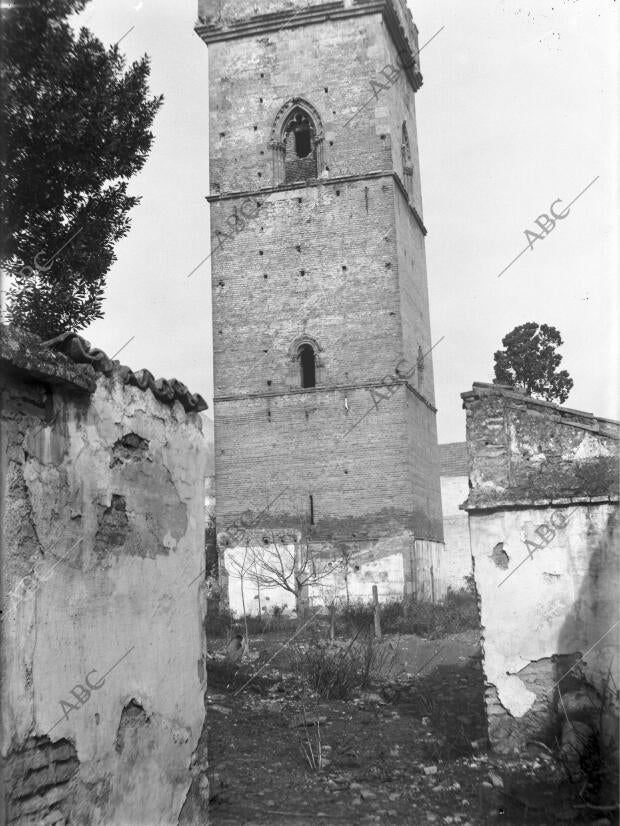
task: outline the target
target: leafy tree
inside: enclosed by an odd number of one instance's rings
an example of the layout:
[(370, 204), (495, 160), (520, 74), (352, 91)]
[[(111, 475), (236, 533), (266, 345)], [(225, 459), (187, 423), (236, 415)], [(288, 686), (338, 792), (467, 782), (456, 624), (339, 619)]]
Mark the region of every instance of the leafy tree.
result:
[(2, 191), (0, 242), (0, 262), (13, 277), (7, 300), (10, 320), (46, 338), (70, 329), (80, 329), (101, 316), (105, 278), (115, 259), (114, 246), (130, 230), (129, 212), (141, 199), (127, 194), (128, 180), (143, 167), (154, 139), (150, 129), (163, 97), (149, 97), (148, 84), (150, 65), (146, 55), (128, 68), (116, 45), (107, 48), (84, 27), (76, 35), (67, 18), (83, 10), (89, 0), (35, 0), (3, 9), (0, 38), (1, 103), (0, 168)]
[(528, 322), (515, 328), (502, 339), (504, 350), (495, 351), (495, 376), (494, 383), (507, 384), (524, 389), (528, 395), (540, 397), (548, 401), (557, 400), (560, 404), (566, 401), (573, 386), (573, 381), (566, 370), (557, 371), (563, 357), (556, 350), (563, 344), (560, 333), (557, 329), (550, 325)]

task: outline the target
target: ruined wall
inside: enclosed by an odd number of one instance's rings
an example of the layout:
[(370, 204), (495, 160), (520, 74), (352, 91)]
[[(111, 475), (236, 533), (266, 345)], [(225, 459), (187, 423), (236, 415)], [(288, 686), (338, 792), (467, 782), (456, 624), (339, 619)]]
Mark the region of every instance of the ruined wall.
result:
[[(317, 543), (311, 551), (321, 578), (307, 588), (307, 604), (312, 609), (326, 608), (335, 601), (339, 605), (345, 604), (346, 600), (368, 602), (372, 599), (373, 585), (377, 586), (380, 601), (400, 600), (407, 591), (405, 563), (411, 557), (407, 550), (414, 543), (410, 534), (370, 542), (345, 543), (350, 555), (348, 565), (333, 564), (333, 574), (327, 572), (327, 564), (335, 559), (332, 543)], [(276, 547), (272, 544), (264, 546), (259, 535), (250, 537), (248, 533), (248, 545), (225, 549), (225, 562), (228, 575), (229, 608), (241, 617), (245, 608), (247, 614), (272, 613), (275, 606), (286, 609), (288, 614), (293, 615), (296, 609), (295, 595), (281, 587), (266, 587), (263, 578), (270, 574), (263, 562), (272, 563)], [(292, 542), (279, 543), (278, 549), (285, 560), (286, 573), (292, 572), (295, 546)]]
[(40, 823), (114, 826), (176, 823), (191, 780), (191, 761), (205, 718), (203, 695), (205, 684), (203, 618), (205, 449), (198, 412), (186, 411), (179, 400), (162, 403), (150, 391), (125, 383), (127, 372), (113, 367), (106, 375), (39, 346), (38, 342), (2, 332), (2, 448), (3, 472), (2, 567), (4, 614), (2, 645), (2, 752), (8, 779), (6, 821), (13, 826), (33, 826)]
[(521, 749), (529, 738), (552, 742), (559, 735), (566, 709), (596, 717), (601, 706), (609, 711), (608, 732), (617, 727), (617, 696), (607, 690), (608, 673), (619, 684), (620, 670), (617, 653), (620, 618), (617, 595), (620, 583), (618, 531), (618, 423), (538, 401), (505, 388), (476, 384), (472, 392), (463, 394), (466, 409), (471, 489), (467, 504), (476, 584), (480, 600), (490, 739), (495, 748), (509, 751)]

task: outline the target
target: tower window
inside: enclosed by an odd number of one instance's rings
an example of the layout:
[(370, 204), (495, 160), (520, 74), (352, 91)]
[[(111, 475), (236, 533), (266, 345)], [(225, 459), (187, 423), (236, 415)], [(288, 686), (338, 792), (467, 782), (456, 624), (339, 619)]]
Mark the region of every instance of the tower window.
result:
[(402, 130), (401, 157), (403, 172), (403, 182), (408, 195), (411, 199), (413, 196), (413, 165), (407, 128), (405, 123), (403, 123)]
[(310, 129), (304, 126), (303, 128), (295, 131), (295, 149), (296, 155), (300, 158), (305, 158), (312, 150), (312, 142)]
[(304, 344), (299, 347), (298, 355), (300, 370), (301, 387), (306, 388), (311, 388), (316, 386), (316, 379), (315, 356), (313, 348), (308, 344)]
[(316, 152), (314, 144), (314, 130), (309, 117), (302, 109), (298, 108), (291, 113), (285, 127), (284, 148), (285, 182), (291, 182), (299, 180), (309, 180), (317, 177), (317, 165)]
[(273, 149), (274, 180), (276, 184), (315, 180), (325, 169), (323, 150), (324, 133), (321, 118), (316, 108), (309, 102), (301, 98), (290, 98), (279, 110), (272, 126), (270, 143)]

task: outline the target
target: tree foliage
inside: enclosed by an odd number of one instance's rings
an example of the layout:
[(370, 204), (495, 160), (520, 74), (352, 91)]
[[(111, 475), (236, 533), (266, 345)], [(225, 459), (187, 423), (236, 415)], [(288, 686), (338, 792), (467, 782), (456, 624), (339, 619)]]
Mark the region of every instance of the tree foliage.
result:
[(114, 246), (130, 230), (129, 212), (141, 199), (127, 194), (128, 180), (143, 167), (152, 144), (151, 126), (163, 98), (149, 96), (148, 83), (150, 67), (147, 55), (128, 67), (117, 46), (106, 47), (84, 27), (76, 35), (67, 18), (83, 10), (89, 0), (39, 0), (16, 5), (2, 13), (0, 66), (3, 90), (1, 109), (3, 132), (0, 136), (2, 189), (0, 262), (13, 277), (8, 299), (9, 318), (15, 323), (47, 338), (69, 329), (79, 330), (101, 316), (105, 278), (115, 259)]
[(542, 398), (548, 401), (557, 401), (562, 404), (566, 401), (573, 386), (573, 381), (566, 370), (557, 370), (563, 358), (556, 350), (563, 344), (560, 333), (557, 329), (550, 325), (528, 322), (515, 328), (502, 339), (504, 350), (495, 351), (495, 376), (494, 383), (507, 384), (523, 389), (529, 395)]

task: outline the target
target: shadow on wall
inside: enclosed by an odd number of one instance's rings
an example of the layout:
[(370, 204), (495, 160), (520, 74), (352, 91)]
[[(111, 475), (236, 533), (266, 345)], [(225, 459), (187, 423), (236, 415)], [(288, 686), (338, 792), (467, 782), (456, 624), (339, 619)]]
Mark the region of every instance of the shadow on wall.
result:
[(593, 537), (596, 543), (589, 557), (588, 569), (575, 600), (564, 622), (558, 638), (557, 650), (566, 654), (554, 658), (555, 682), (558, 688), (557, 707), (561, 720), (561, 754), (570, 779), (580, 787), (582, 796), (590, 805), (609, 805), (618, 802), (618, 745), (620, 664), (618, 660), (618, 647), (620, 612), (618, 597), (620, 582), (618, 513), (616, 509), (608, 515), (605, 529), (601, 534), (592, 524), (588, 515), (589, 528), (588, 535)]

